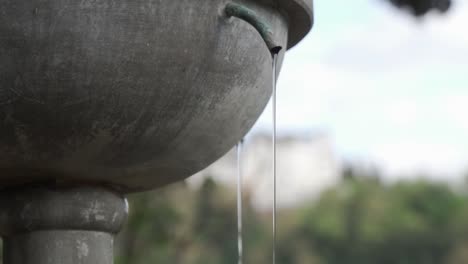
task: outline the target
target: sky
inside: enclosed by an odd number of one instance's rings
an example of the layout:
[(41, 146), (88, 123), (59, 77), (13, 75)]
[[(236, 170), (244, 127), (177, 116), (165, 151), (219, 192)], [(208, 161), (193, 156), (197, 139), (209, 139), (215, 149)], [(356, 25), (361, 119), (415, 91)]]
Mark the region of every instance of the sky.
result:
[[(382, 0), (315, 0), (315, 27), (300, 44), (288, 51), (278, 83), (278, 134), (301, 134), (326, 133), (332, 140), (334, 150), (341, 159), (350, 162), (368, 164), (378, 167), (386, 178), (397, 179), (423, 174), (436, 179), (459, 180), (468, 170), (468, 66), (468, 0), (456, 0), (452, 10), (444, 16), (437, 13), (430, 14), (423, 19), (416, 19), (405, 13), (395, 9)], [(268, 130), (271, 126), (271, 111), (269, 106), (256, 125), (254, 131)]]

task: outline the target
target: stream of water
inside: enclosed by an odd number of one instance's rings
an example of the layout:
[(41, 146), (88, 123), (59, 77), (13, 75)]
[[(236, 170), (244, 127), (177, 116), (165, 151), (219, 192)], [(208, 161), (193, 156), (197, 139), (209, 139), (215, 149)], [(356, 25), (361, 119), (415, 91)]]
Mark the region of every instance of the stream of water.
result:
[(242, 206), (243, 202), (242, 200), (243, 196), (242, 189), (243, 184), (242, 177), (242, 158), (243, 140), (241, 140), (237, 145), (237, 214), (238, 220), (237, 218), (238, 230), (238, 264), (242, 264), (243, 262), (243, 240), (242, 236), (243, 232), (242, 227)]
[(277, 62), (278, 54), (273, 54), (272, 76), (272, 124), (273, 122), (272, 131), (272, 160), (273, 194), (272, 214), (273, 228), (273, 248), (272, 263), (276, 264), (276, 244), (277, 238), (276, 240), (277, 226), (277, 141), (276, 143), (277, 137), (277, 124), (276, 126), (277, 117), (276, 86), (276, 80)]
[[(277, 126), (276, 122), (277, 117), (276, 86), (277, 54), (273, 54), (272, 73), (272, 119), (273, 123), (272, 130), (272, 179), (273, 183), (272, 198), (272, 218), (273, 238), (272, 259), (272, 263), (276, 264), (276, 245), (277, 237), (276, 239), (277, 227), (277, 141)], [(237, 217), (238, 239), (238, 264), (243, 264), (243, 224), (242, 214), (243, 200), (242, 202), (243, 195), (242, 188), (243, 184), (242, 177), (243, 172), (242, 168), (243, 164), (242, 160), (244, 139), (242, 139), (237, 145)]]

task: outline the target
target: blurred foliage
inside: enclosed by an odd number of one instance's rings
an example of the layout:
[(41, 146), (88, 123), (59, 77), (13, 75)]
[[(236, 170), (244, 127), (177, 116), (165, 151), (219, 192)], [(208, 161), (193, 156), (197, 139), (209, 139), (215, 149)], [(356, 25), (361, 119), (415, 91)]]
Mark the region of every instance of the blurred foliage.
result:
[[(401, 182), (392, 184), (382, 184), (377, 176), (346, 170), (340, 184), (324, 192), (318, 200), (306, 202), (296, 208), (282, 209), (279, 214), (278, 231), (278, 263), (323, 264), (454, 264), (468, 263), (468, 198), (464, 192), (455, 192), (445, 184), (422, 181)], [(127, 227), (117, 238), (117, 264), (171, 263), (176, 264), (231, 264), (237, 261), (236, 203), (234, 192), (230, 188), (218, 185), (211, 179), (207, 179), (199, 189), (194, 189), (184, 184), (178, 184), (162, 190), (131, 196), (131, 213)], [(244, 233), (245, 263), (267, 263), (271, 261), (271, 221), (269, 212), (256, 212), (249, 204), (250, 196), (248, 192), (245, 196)]]
[(423, 16), (432, 10), (436, 10), (442, 13), (444, 13), (449, 10), (452, 5), (452, 0), (384, 0), (389, 2), (395, 6), (401, 9), (408, 9), (414, 15), (418, 17)]

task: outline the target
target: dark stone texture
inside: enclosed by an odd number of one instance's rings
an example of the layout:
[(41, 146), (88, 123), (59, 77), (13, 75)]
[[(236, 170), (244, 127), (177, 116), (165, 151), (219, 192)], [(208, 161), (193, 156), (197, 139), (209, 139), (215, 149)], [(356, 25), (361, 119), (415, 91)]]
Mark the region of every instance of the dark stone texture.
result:
[(113, 238), (111, 234), (99, 232), (82, 231), (47, 230), (49, 231), (39, 231), (22, 234), (9, 238), (5, 239), (3, 264), (113, 264)]
[(113, 264), (113, 234), (118, 232), (125, 221), (128, 211), (126, 200), (121, 196), (111, 191), (105, 189), (92, 187), (38, 187), (25, 187), (2, 192), (0, 196), (0, 230), (4, 243), (4, 264)]
[(52, 229), (59, 230), (89, 230), (106, 232), (111, 233), (117, 233), (121, 228), (126, 219), (128, 212), (128, 206), (124, 197), (117, 193), (103, 188), (93, 187), (68, 187), (58, 186), (54, 187), (50, 186), (38, 186), (24, 187), (7, 190), (0, 192), (0, 235), (5, 236), (18, 233)]
[[(246, 134), (263, 110), (271, 94), (271, 56), (258, 32), (249, 24), (237, 18), (227, 18), (223, 11), (226, 0), (2, 0), (0, 8), (0, 187), (44, 181), (58, 181), (87, 184), (110, 185), (124, 192), (145, 190), (161, 186), (187, 177), (206, 167), (225, 153)], [(312, 24), (312, 2), (301, 0), (245, 0), (236, 2), (244, 4), (262, 17), (271, 27), (275, 41), (290, 48), (307, 33)]]

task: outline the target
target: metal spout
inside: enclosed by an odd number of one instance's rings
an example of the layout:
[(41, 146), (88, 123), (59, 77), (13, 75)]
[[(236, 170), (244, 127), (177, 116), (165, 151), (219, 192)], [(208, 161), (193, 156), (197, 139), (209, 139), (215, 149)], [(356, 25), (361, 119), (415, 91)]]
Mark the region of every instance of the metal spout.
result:
[(272, 54), (272, 56), (279, 53), (282, 49), (282, 46), (275, 42), (273, 35), (273, 33), (267, 23), (262, 20), (260, 16), (258, 16), (256, 12), (242, 5), (234, 3), (228, 3), (225, 8), (225, 12), (228, 17), (236, 17), (245, 21), (254, 27), (259, 33), (264, 40), (269, 50)]

